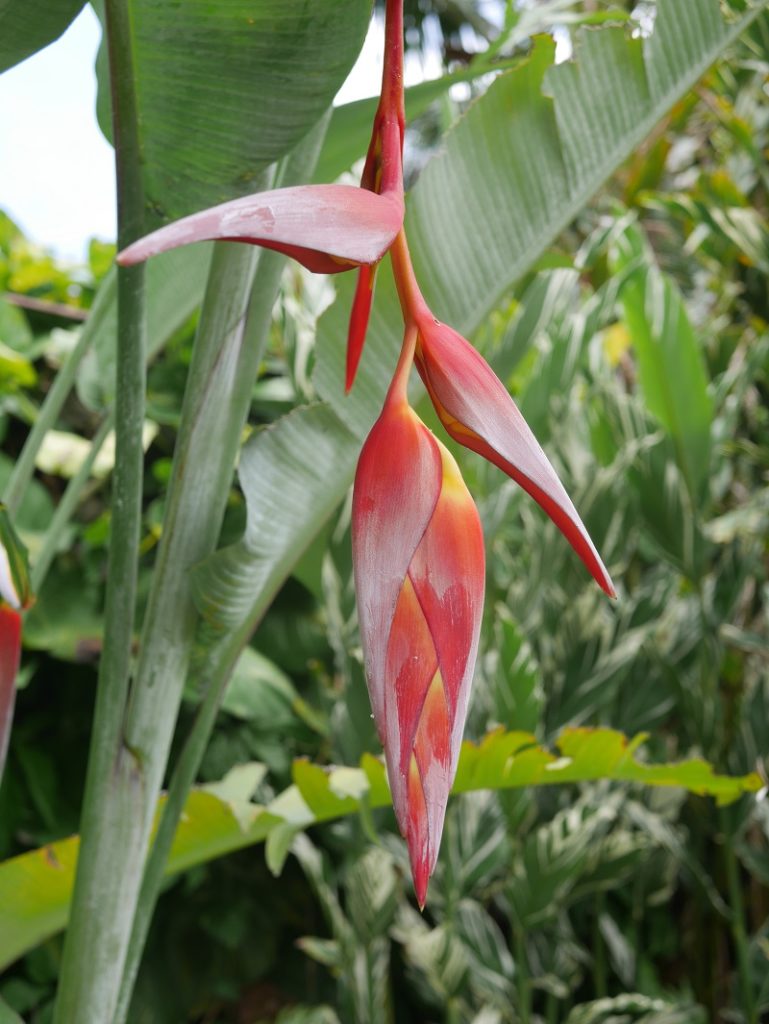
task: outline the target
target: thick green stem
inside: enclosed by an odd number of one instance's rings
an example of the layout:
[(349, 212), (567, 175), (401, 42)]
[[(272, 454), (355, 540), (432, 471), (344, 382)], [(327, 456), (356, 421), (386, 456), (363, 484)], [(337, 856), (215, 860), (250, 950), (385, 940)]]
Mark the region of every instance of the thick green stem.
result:
[(31, 570), (31, 583), (33, 592), (37, 593), (41, 588), (57, 550), (63, 533), (76, 509), (89, 478), (96, 459), (114, 425), (114, 415), (110, 412), (104, 419), (92, 440), (90, 450), (86, 458), (70, 481), (57, 507), (54, 515), (46, 531), (44, 542), (36, 557)]
[[(120, 742), (128, 691), (132, 649), (143, 476), (142, 430), (144, 414), (146, 343), (145, 328), (146, 292), (143, 266), (118, 271), (118, 344), (116, 390), (116, 453), (104, 638), (81, 823), (81, 842), (70, 920), (65, 943), (55, 1015), (56, 1024), (102, 1024), (110, 1019), (116, 999), (114, 971), (132, 915), (132, 906), (127, 897), (141, 866), (140, 860), (130, 859), (124, 872), (113, 871), (115, 853), (130, 851), (131, 826), (139, 807), (139, 784), (134, 757)], [(107, 0), (105, 11), (110, 63), (118, 193), (118, 239), (122, 247), (141, 233), (143, 207), (138, 130), (128, 5), (126, 0)]]
[[(142, 637), (140, 657), (127, 710), (123, 691), (118, 724), (123, 739), (118, 756), (107, 762), (109, 800), (97, 822), (99, 827), (83, 870), (89, 894), (73, 951), (91, 980), (60, 1006), (60, 1023), (107, 1024), (114, 1018), (156, 804), (181, 696), (196, 621), (188, 584), (188, 569), (214, 548), (227, 498), (242, 422), (240, 411), (250, 395), (251, 382), (237, 377), (246, 305), (253, 273), (254, 251), (248, 247), (223, 243), (216, 247), (187, 385), (162, 536)], [(81, 861), (89, 848), (84, 842)]]
[[(110, 973), (132, 910), (124, 898), (131, 872), (116, 874), (110, 870), (114, 851), (125, 848), (136, 807), (136, 786), (115, 787), (116, 780), (127, 770), (133, 781), (133, 757), (121, 745), (121, 729), (128, 691), (132, 644), (141, 510), (143, 461), (142, 440), (145, 386), (145, 276), (143, 266), (118, 271), (118, 346), (115, 413), (117, 427), (109, 567), (105, 612), (105, 637), (100, 669), (81, 826), (81, 844), (69, 926), (66, 938), (55, 1015), (58, 1024), (98, 1024), (109, 1019), (114, 1005)], [(110, 61), (118, 191), (119, 244), (124, 245), (140, 234), (143, 211), (138, 132), (127, 0), (107, 0), (105, 11)], [(141, 864), (133, 863), (130, 870), (138, 873)]]

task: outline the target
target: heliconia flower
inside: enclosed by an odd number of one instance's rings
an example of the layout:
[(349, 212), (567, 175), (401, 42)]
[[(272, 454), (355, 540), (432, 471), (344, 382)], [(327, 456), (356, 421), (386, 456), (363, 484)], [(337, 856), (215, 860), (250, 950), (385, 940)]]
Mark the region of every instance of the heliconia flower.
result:
[(449, 792), (456, 770), (477, 650), (484, 594), (485, 558), (480, 518), (453, 458), (409, 407), (404, 388), (393, 387), (362, 450), (354, 484), (352, 520), (353, 556), (358, 609), (367, 680), (376, 725), (384, 747), (396, 818), (408, 846), (418, 903), (424, 907), (428, 882), (436, 863)]
[(2, 773), (8, 746), (15, 699), (15, 682), (19, 665), (21, 645), (21, 611), (30, 605), (32, 600), (29, 588), (29, 580), (26, 553), (13, 528), (4, 506), (0, 505), (0, 778)]
[(278, 251), (295, 259), (312, 272), (334, 274), (365, 264), (374, 264), (382, 258), (402, 225), (404, 209), (402, 189), (380, 194), (349, 185), (306, 185), (267, 191), (227, 202), (181, 219), (146, 236), (124, 249), (116, 258), (118, 263), (125, 266), (142, 262), (154, 255), (198, 241), (224, 240), (250, 243)]

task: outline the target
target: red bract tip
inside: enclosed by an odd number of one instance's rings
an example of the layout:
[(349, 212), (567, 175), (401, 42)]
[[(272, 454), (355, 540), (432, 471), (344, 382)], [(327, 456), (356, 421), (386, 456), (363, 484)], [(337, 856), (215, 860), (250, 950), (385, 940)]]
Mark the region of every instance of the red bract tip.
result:
[(21, 616), (19, 612), (0, 603), (0, 777), (4, 765), (9, 739), (15, 699), (15, 682), (19, 666), (21, 642)]
[(456, 770), (478, 644), (484, 592), (485, 558), (480, 520), (454, 460), (402, 399), (388, 400), (361, 453), (353, 497), (353, 554), (361, 633), (368, 682), (376, 724), (384, 746), (396, 817), (408, 845), (417, 899), (424, 906), (429, 878), (435, 867), (449, 793)]
[(373, 299), (376, 271), (376, 266), (362, 266), (359, 271), (355, 294), (351, 311), (348, 333), (346, 364), (345, 393), (349, 393), (353, 385), (363, 348)]
[(444, 427), (457, 442), (487, 458), (511, 477), (530, 494), (557, 525), (601, 588), (612, 598), (616, 595), (611, 579), (580, 518), (552, 466), (505, 387), (480, 354), (458, 332), (422, 313), (418, 321), (419, 333), (416, 356), (417, 367)]

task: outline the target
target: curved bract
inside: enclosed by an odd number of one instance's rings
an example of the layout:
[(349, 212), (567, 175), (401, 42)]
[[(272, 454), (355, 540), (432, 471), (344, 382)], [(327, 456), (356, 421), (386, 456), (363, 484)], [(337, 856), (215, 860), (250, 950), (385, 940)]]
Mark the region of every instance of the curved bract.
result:
[(611, 597), (616, 595), (608, 573), (573, 504), (551, 464), (507, 390), (481, 355), (458, 332), (424, 314), (419, 320), (419, 335), (416, 352), (416, 365), (443, 425), (454, 440), (491, 461), (523, 487), (540, 505), (560, 529), (602, 589)]
[(292, 257), (313, 272), (330, 274), (348, 270), (355, 266), (375, 263), (384, 255), (400, 229), (403, 218), (403, 198), (397, 193), (381, 195), (352, 186), (340, 185), (306, 185), (264, 192), (228, 202), (179, 220), (144, 237), (121, 252), (116, 259), (120, 265), (131, 265), (172, 249), (199, 241), (224, 240), (245, 242), (276, 250)]

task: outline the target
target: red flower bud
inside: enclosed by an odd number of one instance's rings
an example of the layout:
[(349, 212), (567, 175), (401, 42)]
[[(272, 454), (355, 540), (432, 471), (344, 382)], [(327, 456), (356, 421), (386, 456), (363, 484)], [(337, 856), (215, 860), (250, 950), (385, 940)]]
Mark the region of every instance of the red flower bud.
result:
[(404, 397), (389, 397), (363, 448), (356, 476), (353, 501), (353, 554), (362, 644), (374, 717), (385, 751), (394, 805), (400, 829), (407, 841), (418, 902), (424, 906), (428, 882), (436, 863), (449, 791), (456, 771), (478, 644), (484, 593), (485, 559), (480, 519), (454, 460), (409, 407)]

